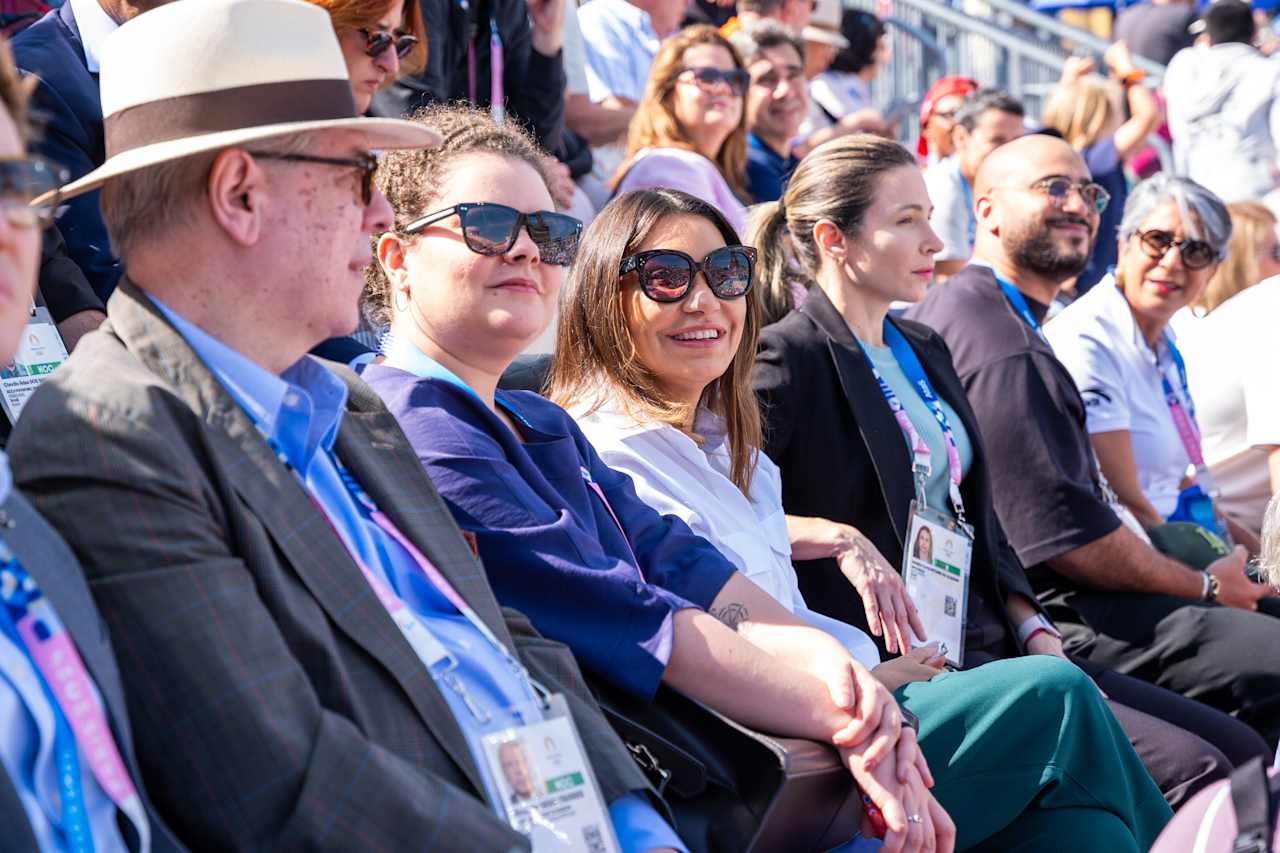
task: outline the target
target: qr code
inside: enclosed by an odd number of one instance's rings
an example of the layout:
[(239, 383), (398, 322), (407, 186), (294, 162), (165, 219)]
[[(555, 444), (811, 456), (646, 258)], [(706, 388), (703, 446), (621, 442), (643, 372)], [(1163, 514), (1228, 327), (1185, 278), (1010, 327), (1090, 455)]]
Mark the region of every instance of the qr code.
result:
[(944, 612), (947, 617), (953, 617), (956, 615), (957, 607), (957, 600), (952, 596), (944, 596)]
[(598, 826), (593, 824), (586, 826), (583, 830), (583, 834), (584, 840), (588, 853), (607, 853), (607, 849), (604, 839)]

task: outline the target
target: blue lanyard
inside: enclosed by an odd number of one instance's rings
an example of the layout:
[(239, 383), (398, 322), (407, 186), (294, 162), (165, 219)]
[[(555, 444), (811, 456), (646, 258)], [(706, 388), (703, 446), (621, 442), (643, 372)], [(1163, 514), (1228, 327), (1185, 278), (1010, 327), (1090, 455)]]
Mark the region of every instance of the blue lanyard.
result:
[(1048, 342), (1043, 333), (1041, 325), (1032, 312), (1024, 296), (1014, 286), (997, 274), (995, 274), (996, 281), (1010, 304), (1019, 315), (1036, 334), (1047, 344)]
[[(947, 452), (950, 497), (959, 522), (966, 523), (963, 501), (960, 491), (960, 485), (963, 475), (957, 442), (939, 398), (933, 389), (917, 356), (900, 331), (886, 317), (883, 328), (883, 335), (895, 359), (912, 386), (932, 413), (942, 433)], [(915, 428), (896, 394), (868, 356), (867, 362), (871, 369), (881, 393), (903, 432), (913, 457), (913, 470), (917, 478), (917, 499), (924, 507), (924, 493), (919, 474), (929, 475), (931, 452)]]
[(17, 583), (0, 585), (0, 597), (4, 600), (2, 629), (26, 653), (52, 711), (55, 723), (54, 754), (60, 794), (61, 812), (60, 827), (68, 847), (77, 853), (94, 853), (94, 844), (83, 789), (77, 743), (68, 720), (41, 669), (17, 630), (16, 624), (28, 615), (29, 605), (44, 597), (42, 591), (8, 549), (0, 545), (0, 556), (8, 557), (0, 569)]
[(968, 247), (971, 253), (976, 242), (976, 216), (972, 194), (968, 181), (960, 174), (960, 179), (963, 197), (966, 213), (966, 219), (968, 242)]
[[(1191, 418), (1195, 419), (1196, 415), (1194, 403), (1191, 396), (1185, 362), (1174, 342), (1173, 337), (1166, 332), (1164, 337), (1166, 346), (1178, 374), (1184, 400)], [(1165, 371), (1161, 370), (1162, 381), (1166, 387), (1166, 394), (1170, 393), (1169, 384)]]

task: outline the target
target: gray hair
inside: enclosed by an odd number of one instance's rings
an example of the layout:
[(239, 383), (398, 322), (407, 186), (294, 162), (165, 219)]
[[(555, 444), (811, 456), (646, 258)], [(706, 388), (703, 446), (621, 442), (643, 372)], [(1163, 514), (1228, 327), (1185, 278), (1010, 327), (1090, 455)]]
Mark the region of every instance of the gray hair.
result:
[(743, 27), (731, 35), (729, 40), (741, 58), (744, 67), (756, 61), (762, 51), (784, 45), (789, 45), (794, 48), (803, 63), (806, 57), (806, 51), (804, 41), (773, 19), (764, 19), (747, 26)]
[(955, 112), (954, 121), (970, 131), (974, 129), (980, 117), (988, 111), (1004, 112), (1024, 119), (1026, 112), (1022, 102), (1003, 89), (989, 87), (974, 91), (965, 98)]
[(1137, 185), (1129, 194), (1118, 230), (1118, 239), (1123, 243), (1135, 234), (1152, 213), (1169, 202), (1177, 203), (1187, 236), (1208, 242), (1217, 252), (1219, 262), (1226, 257), (1232, 230), (1230, 214), (1226, 206), (1214, 193), (1188, 178), (1160, 172)]
[(1271, 499), (1264, 514), (1261, 541), (1261, 552), (1258, 559), (1263, 581), (1280, 587), (1280, 494)]

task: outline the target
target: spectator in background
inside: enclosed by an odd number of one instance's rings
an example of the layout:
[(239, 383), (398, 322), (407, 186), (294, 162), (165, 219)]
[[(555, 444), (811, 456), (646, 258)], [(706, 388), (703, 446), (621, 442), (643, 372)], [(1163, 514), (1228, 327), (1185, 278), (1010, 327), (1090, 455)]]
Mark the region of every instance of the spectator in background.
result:
[(566, 78), (565, 127), (577, 135), (591, 148), (592, 167), (590, 172), (576, 177), (578, 185), (585, 191), (596, 210), (606, 204), (609, 196), (607, 183), (622, 161), (627, 130), (635, 111), (635, 103), (612, 97), (594, 100), (591, 95), (586, 63), (586, 47), (578, 19), (579, 9), (576, 0), (565, 2), (564, 41), (562, 60)]
[(328, 11), (348, 70), (357, 114), (367, 113), (376, 93), (394, 82), (403, 74), (413, 74), (422, 70), (427, 57), (426, 33), (417, 0), (385, 0), (381, 4), (360, 0), (308, 0)]
[(1161, 65), (1168, 65), (1176, 53), (1193, 45), (1193, 36), (1188, 30), (1198, 16), (1196, 3), (1191, 0), (1148, 0), (1125, 7), (1118, 15), (1115, 22), (1113, 36), (1115, 40), (1126, 42), (1133, 55), (1145, 58)]
[[(44, 131), (33, 150), (69, 170), (71, 179), (77, 179), (100, 165), (105, 160), (102, 109), (98, 85), (99, 53), (104, 39), (122, 23), (168, 0), (68, 0), (14, 38), (12, 49), (20, 72), (39, 78), (31, 106), (43, 116)], [(120, 262), (114, 254), (99, 210), (97, 191), (70, 200), (56, 218), (70, 258), (80, 267), (98, 297), (105, 303), (122, 273)]]
[(858, 111), (876, 108), (871, 91), (872, 81), (889, 60), (891, 53), (884, 23), (875, 14), (855, 9), (844, 9), (838, 29), (848, 45), (836, 53), (828, 69), (813, 79), (810, 85), (810, 96), (834, 121)]
[(967, 264), (973, 248), (977, 224), (971, 187), (981, 164), (996, 148), (1025, 134), (1024, 109), (1021, 103), (1004, 90), (988, 88), (976, 90), (968, 96), (956, 112), (951, 134), (954, 153), (925, 171), (925, 182), (934, 208), (930, 222), (945, 247), (934, 257), (936, 280), (941, 280), (957, 272)]
[(1220, 508), (1256, 534), (1260, 528), (1263, 511), (1272, 496), (1280, 492), (1280, 354), (1274, 339), (1274, 320), (1280, 313), (1280, 248), (1277, 243), (1276, 218), (1266, 206), (1256, 202), (1238, 202), (1229, 206), (1233, 231), (1226, 258), (1194, 306), (1205, 313), (1197, 319), (1179, 311), (1173, 322), (1186, 364), (1191, 393), (1196, 402), (1205, 459), (1221, 492)]
[[(1078, 295), (1086, 293), (1115, 264), (1117, 257), (1117, 229), (1128, 193), (1128, 183), (1124, 168), (1125, 161), (1146, 147), (1148, 136), (1159, 123), (1161, 110), (1153, 92), (1141, 83), (1145, 74), (1134, 66), (1125, 42), (1119, 41), (1110, 47), (1103, 58), (1111, 77), (1108, 81), (1091, 73), (1096, 67), (1092, 59), (1073, 57), (1066, 62), (1060, 82), (1045, 104), (1043, 120), (1045, 126), (1055, 130), (1082, 155), (1094, 181), (1104, 187), (1110, 196), (1110, 203), (1102, 213), (1089, 264), (1076, 280), (1074, 289)], [(1126, 97), (1129, 116), (1126, 120), (1120, 97), (1122, 91)]]
[(745, 96), (750, 77), (730, 43), (713, 26), (701, 25), (688, 28), (664, 42), (656, 59), (642, 101), (631, 124), (626, 158), (615, 179), (616, 193), (651, 187), (666, 187), (683, 190), (716, 206), (738, 231), (745, 225), (745, 170), (747, 157)]
[(738, 0), (736, 16), (725, 23), (720, 29), (721, 33), (727, 37), (743, 27), (751, 26), (765, 20), (773, 20), (797, 35), (809, 24), (814, 6), (814, 0)]
[(807, 104), (806, 81), (804, 75), (805, 45), (786, 29), (772, 22), (767, 21), (740, 29), (730, 38), (751, 78), (746, 97), (747, 127), (747, 154), (746, 177), (747, 190), (753, 202), (773, 201), (780, 197), (785, 179), (800, 161), (792, 151), (792, 141), (804, 117)]
[(1186, 49), (1173, 58), (1165, 74), (1163, 88), (1177, 171), (1209, 189), (1225, 202), (1264, 198), (1277, 187), (1277, 142), (1280, 132), (1280, 63), (1271, 60), (1253, 46), (1257, 28), (1249, 4), (1238, 0), (1221, 0), (1210, 6), (1203, 17), (1209, 44)]
[(978, 83), (970, 78), (959, 76), (946, 76), (935, 82), (927, 92), (921, 105), (919, 120), (920, 133), (916, 149), (922, 168), (927, 168), (948, 157), (955, 151), (951, 133), (954, 126), (954, 116), (966, 97), (979, 88)]
[(808, 81), (813, 81), (829, 69), (838, 51), (848, 48), (849, 42), (840, 30), (841, 14), (839, 0), (814, 0), (814, 8), (809, 24), (804, 27), (800, 34), (805, 46), (804, 56), (805, 60), (804, 76)]
[(584, 43), (589, 97), (594, 101), (634, 107), (640, 102), (662, 40), (678, 31), (687, 0), (592, 0), (578, 8), (578, 20)]

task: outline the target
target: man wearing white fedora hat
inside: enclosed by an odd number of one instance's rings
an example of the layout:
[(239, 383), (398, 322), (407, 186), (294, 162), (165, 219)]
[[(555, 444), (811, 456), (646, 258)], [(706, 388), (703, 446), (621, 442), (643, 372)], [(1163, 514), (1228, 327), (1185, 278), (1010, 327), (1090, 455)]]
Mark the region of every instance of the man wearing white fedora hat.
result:
[[(499, 608), (481, 566), (379, 399), (354, 374), (305, 353), (318, 342), (355, 326), (370, 235), (391, 227), (391, 209), (371, 181), (376, 164), (372, 149), (429, 147), (440, 137), (420, 123), (356, 118), (344, 61), (322, 8), (298, 0), (188, 0), (158, 9), (122, 26), (103, 43), (101, 81), (107, 158), (101, 167), (63, 188), (64, 196), (102, 187), (102, 211), (116, 251), (129, 270), (108, 304), (108, 318), (29, 401), (10, 443), (18, 481), (80, 557), (118, 656), (143, 774), (157, 807), (179, 836), (208, 849), (422, 850), (542, 850), (540, 826), (589, 842), (569, 849), (663, 850), (681, 845), (645, 794), (651, 789), (582, 684), (568, 649), (537, 636), (523, 615)], [(517, 807), (503, 794), (500, 743), (557, 744), (554, 767), (537, 765), (548, 796), (567, 811), (546, 811), (539, 799)], [(576, 798), (550, 797), (573, 785)]]

